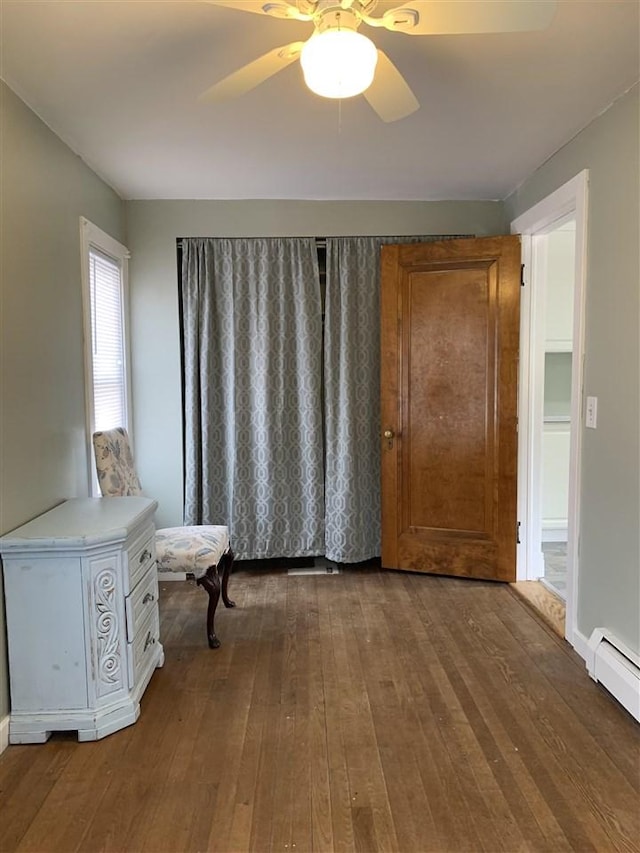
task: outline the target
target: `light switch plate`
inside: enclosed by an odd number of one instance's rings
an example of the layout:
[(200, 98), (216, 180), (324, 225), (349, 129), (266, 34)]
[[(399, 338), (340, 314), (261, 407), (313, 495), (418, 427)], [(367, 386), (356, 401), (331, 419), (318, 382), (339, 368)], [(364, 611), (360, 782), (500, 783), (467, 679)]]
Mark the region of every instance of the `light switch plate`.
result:
[(586, 399), (585, 427), (595, 429), (597, 425), (597, 397), (593, 396), (588, 396)]

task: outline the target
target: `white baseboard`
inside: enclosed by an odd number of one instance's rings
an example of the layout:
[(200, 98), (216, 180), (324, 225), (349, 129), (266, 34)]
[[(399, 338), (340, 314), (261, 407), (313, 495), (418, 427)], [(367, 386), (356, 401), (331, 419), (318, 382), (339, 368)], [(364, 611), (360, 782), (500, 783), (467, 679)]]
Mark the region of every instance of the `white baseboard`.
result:
[(187, 578), (186, 572), (162, 572), (158, 571), (158, 583), (164, 582), (185, 581)]
[(576, 651), (585, 662), (586, 664), (590, 656), (590, 652), (588, 644), (588, 638), (576, 629), (571, 638), (567, 637), (568, 640)]
[(9, 722), (10, 718), (7, 714), (3, 719), (0, 720), (0, 754), (6, 749), (9, 743)]

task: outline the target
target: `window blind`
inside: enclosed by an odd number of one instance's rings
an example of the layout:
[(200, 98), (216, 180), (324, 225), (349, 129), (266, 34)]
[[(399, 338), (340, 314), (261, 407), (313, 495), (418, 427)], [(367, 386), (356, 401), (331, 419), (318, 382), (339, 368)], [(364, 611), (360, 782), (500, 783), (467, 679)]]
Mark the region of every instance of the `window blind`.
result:
[(127, 425), (126, 396), (126, 383), (122, 273), (121, 263), (90, 246), (89, 253), (89, 281), (91, 308), (91, 320), (94, 421), (94, 430), (104, 430)]

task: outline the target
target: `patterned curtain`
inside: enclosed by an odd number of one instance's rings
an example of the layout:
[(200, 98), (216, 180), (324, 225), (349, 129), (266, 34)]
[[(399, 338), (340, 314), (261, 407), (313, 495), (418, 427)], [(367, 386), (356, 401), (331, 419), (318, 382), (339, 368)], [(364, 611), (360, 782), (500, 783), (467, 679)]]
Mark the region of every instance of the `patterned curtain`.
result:
[(380, 555), (380, 419), (379, 378), (380, 374), (379, 315), (380, 290), (379, 237), (327, 238), (324, 370), (325, 418), (325, 550), (327, 558), (339, 562), (358, 562)]
[(408, 237), (352, 237), (327, 239), (324, 370), (325, 420), (325, 551), (327, 558), (339, 562), (359, 562), (381, 554), (380, 481), (380, 247), (384, 244), (434, 241), (454, 238), (439, 236), (412, 236)]
[(324, 553), (323, 457), (321, 379), (322, 341), (321, 301), (316, 245), (314, 239), (187, 239), (183, 241), (182, 284), (185, 403), (185, 524), (228, 523), (237, 559), (315, 555)]

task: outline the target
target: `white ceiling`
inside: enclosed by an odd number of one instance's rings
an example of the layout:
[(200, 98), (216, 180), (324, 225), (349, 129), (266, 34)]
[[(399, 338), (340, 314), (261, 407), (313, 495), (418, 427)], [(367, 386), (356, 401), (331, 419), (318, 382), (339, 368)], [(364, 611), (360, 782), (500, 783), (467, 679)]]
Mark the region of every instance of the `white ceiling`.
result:
[(223, 105), (198, 102), (198, 95), (218, 79), (276, 46), (308, 38), (312, 25), (245, 13), (190, 0), (0, 0), (1, 54), (0, 75), (15, 92), (99, 174), (125, 198), (466, 199), (502, 199), (545, 160), (640, 78), (640, 0), (560, 0), (552, 25), (544, 32), (463, 36), (410, 36), (379, 29), (365, 31), (395, 62), (422, 104), (420, 110), (402, 121), (385, 125), (360, 96), (338, 104), (315, 96), (305, 88), (297, 62), (240, 99)]

